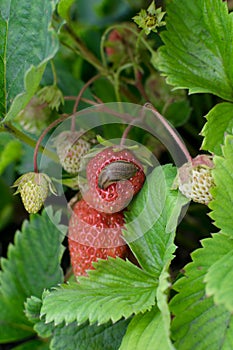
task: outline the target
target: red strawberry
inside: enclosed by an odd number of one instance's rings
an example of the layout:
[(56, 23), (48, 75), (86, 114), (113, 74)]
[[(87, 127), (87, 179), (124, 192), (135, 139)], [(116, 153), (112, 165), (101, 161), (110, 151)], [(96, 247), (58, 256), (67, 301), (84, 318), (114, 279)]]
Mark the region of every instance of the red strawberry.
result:
[(73, 212), (69, 222), (69, 227), (68, 242), (71, 262), (75, 276), (86, 275), (86, 270), (93, 269), (92, 262), (98, 261), (98, 258), (107, 260), (108, 256), (126, 258), (128, 251), (128, 247), (125, 243), (122, 237), (122, 233), (121, 229), (124, 224), (124, 217), (122, 212), (112, 214), (100, 213), (90, 206), (83, 199), (75, 203), (73, 208)]
[(121, 34), (115, 29), (111, 31), (108, 37), (109, 45), (110, 46), (106, 46), (106, 52), (108, 56), (112, 55), (116, 53), (116, 48), (117, 46), (119, 51), (119, 44), (121, 44), (122, 39), (123, 39)]
[(89, 191), (83, 195), (85, 200), (98, 211), (102, 211), (110, 213), (122, 211), (127, 206), (132, 198), (142, 187), (145, 180), (145, 176), (142, 165), (132, 152), (127, 149), (117, 149), (113, 147), (108, 147), (92, 158), (87, 165), (87, 179), (89, 186)]
[(133, 32), (136, 28), (134, 24), (131, 24), (129, 29), (124, 28), (120, 28), (114, 29), (110, 32), (105, 42), (105, 46), (106, 54), (108, 58), (109, 62), (118, 66), (123, 64), (132, 60), (132, 55), (134, 55), (135, 51), (135, 42), (137, 38), (137, 37)]

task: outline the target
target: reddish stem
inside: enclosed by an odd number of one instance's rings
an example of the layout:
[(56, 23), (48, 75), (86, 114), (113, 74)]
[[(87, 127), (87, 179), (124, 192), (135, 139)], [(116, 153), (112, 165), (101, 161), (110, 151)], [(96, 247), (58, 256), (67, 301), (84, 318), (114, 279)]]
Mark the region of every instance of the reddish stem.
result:
[[(101, 77), (101, 74), (98, 74), (94, 76), (86, 82), (79, 92), (79, 93), (75, 101), (75, 103), (73, 109), (73, 114), (75, 114), (78, 108), (79, 103), (82, 96), (85, 91), (93, 82)], [(75, 116), (72, 117), (71, 126), (71, 131), (75, 131)]]
[(120, 147), (123, 147), (124, 145), (124, 143), (128, 134), (130, 131), (133, 125), (131, 124), (129, 124), (125, 129), (123, 133), (121, 138)]
[(69, 117), (69, 115), (63, 115), (63, 116), (59, 118), (50, 124), (42, 133), (37, 141), (34, 151), (33, 159), (34, 167), (34, 172), (37, 173), (39, 172), (37, 162), (37, 158), (40, 145), (43, 139), (50, 130), (63, 121)]
[(134, 126), (135, 122), (139, 121), (143, 121), (143, 120), (145, 116), (145, 108), (143, 108), (140, 113), (140, 116), (137, 118), (132, 120), (132, 121), (125, 129), (123, 133), (121, 138), (120, 147), (123, 147), (125, 142), (126, 138), (128, 135), (133, 126)]
[(146, 92), (142, 83), (142, 73), (139, 71), (137, 71), (136, 74), (136, 80), (135, 85), (139, 92), (146, 101), (150, 101), (150, 100)]
[(167, 130), (173, 139), (182, 151), (188, 160), (188, 161), (192, 161), (192, 158), (185, 146), (181, 139), (180, 139), (176, 133), (170, 125), (166, 120), (156, 109), (152, 104), (148, 103), (147, 102), (144, 106), (152, 111), (160, 121), (162, 124)]
[[(82, 96), (80, 100), (88, 104), (93, 105), (101, 104), (104, 102), (99, 99), (98, 100), (98, 101), (99, 102), (91, 100), (83, 97)], [(64, 96), (64, 100), (73, 101), (75, 101), (77, 98), (77, 96)], [(97, 100), (96, 96), (93, 95), (93, 97)]]

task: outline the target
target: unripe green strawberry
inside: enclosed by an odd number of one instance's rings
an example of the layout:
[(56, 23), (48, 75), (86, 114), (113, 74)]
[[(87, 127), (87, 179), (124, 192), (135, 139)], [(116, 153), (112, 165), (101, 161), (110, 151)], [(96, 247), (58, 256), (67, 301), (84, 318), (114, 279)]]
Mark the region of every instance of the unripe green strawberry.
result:
[(30, 172), (23, 175), (18, 179), (17, 179), (12, 187), (19, 187), (15, 193), (15, 194), (20, 193), (22, 201), (26, 210), (30, 213), (37, 213), (41, 208), (48, 195), (49, 190), (54, 194), (56, 194), (50, 178), (45, 173), (38, 173)]
[(212, 200), (212, 196), (210, 190), (214, 185), (214, 181), (211, 170), (213, 167), (213, 163), (210, 157), (206, 155), (200, 155), (195, 158), (189, 163), (185, 163), (179, 170), (179, 174), (177, 179), (178, 183), (178, 187), (182, 194), (186, 196), (187, 198), (191, 199), (195, 202), (201, 203), (206, 205)]
[(89, 150), (91, 146), (89, 142), (80, 137), (80, 133), (78, 132), (64, 131), (56, 137), (54, 144), (55, 144), (57, 153), (62, 166), (67, 172), (71, 174), (77, 174), (80, 168), (80, 163), (82, 158)]

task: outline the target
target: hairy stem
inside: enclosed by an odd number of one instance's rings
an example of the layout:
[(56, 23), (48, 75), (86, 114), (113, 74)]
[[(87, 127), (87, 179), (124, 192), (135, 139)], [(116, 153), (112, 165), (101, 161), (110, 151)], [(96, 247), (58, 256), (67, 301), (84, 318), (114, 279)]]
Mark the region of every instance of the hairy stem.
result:
[(146, 102), (145, 107), (149, 109), (153, 112), (169, 133), (171, 137), (176, 143), (179, 147), (180, 149), (186, 157), (189, 162), (190, 160), (191, 162), (192, 158), (185, 145), (182, 140), (181, 140), (173, 129), (167, 121), (156, 109), (152, 104)]
[(128, 135), (128, 134), (130, 131), (132, 127), (132, 124), (129, 124), (125, 129), (122, 135), (120, 143), (120, 147), (123, 147), (126, 139)]
[[(86, 82), (79, 92), (78, 96), (76, 98), (73, 109), (73, 114), (75, 114), (78, 108), (79, 103), (82, 96), (85, 91), (93, 82), (101, 77), (101, 75), (100, 73), (94, 76)], [(71, 126), (71, 130), (74, 131), (75, 131), (75, 116), (73, 116), (72, 119)]]
[[(40, 145), (43, 139), (50, 130), (63, 121), (69, 117), (69, 115), (64, 115), (53, 122), (43, 131), (37, 142), (35, 146), (33, 159), (34, 167), (34, 172), (36, 173), (40, 172), (38, 170), (37, 160), (38, 152), (40, 148)], [(57, 160), (57, 157), (56, 158)]]

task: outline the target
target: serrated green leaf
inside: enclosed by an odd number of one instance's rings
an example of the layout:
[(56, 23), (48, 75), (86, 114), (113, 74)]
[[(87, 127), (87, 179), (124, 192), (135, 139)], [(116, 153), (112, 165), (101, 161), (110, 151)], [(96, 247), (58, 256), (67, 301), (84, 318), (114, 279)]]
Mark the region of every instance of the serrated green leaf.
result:
[(135, 200), (126, 213), (126, 221), (124, 235), (125, 238), (140, 264), (145, 270), (157, 277), (159, 276), (165, 266), (167, 266), (173, 258), (173, 254), (176, 248), (174, 240), (177, 223), (182, 207), (187, 203), (187, 199), (177, 191), (171, 189), (176, 175), (176, 169), (170, 165), (162, 167), (157, 167), (147, 178), (147, 183), (145, 184)]
[(213, 179), (214, 177), (215, 188), (213, 188), (212, 192), (214, 199), (209, 205), (209, 206), (212, 211), (209, 215), (214, 219), (214, 224), (223, 232), (233, 238), (233, 213), (232, 209), (233, 195), (233, 136), (229, 135), (225, 139), (225, 144), (222, 149), (223, 157), (215, 156), (214, 161), (215, 166), (212, 171)]
[(42, 338), (49, 338), (52, 334), (54, 328), (53, 324), (45, 324), (45, 321), (43, 317), (41, 319), (40, 314), (40, 312), (42, 304), (42, 300), (34, 296), (32, 296), (26, 300), (25, 305), (25, 314), (30, 322), (34, 323), (34, 327), (33, 327), (38, 336)]
[[(163, 330), (164, 344), (170, 344), (166, 349), (172, 348), (170, 340), (170, 314), (167, 303), (167, 290), (169, 286), (168, 279), (168, 269), (176, 247), (174, 243), (175, 234), (177, 223), (182, 207), (187, 203), (187, 199), (178, 192), (171, 189), (177, 173), (175, 168), (169, 165), (159, 168), (158, 166), (147, 179), (147, 183), (143, 188), (128, 212), (126, 218), (126, 230), (124, 235), (131, 249), (142, 267), (147, 271), (154, 275), (159, 281), (156, 297), (157, 297), (157, 305), (160, 311), (158, 316)], [(136, 238), (135, 234), (139, 236), (141, 238)]]
[(25, 303), (25, 314), (29, 320), (30, 322), (35, 323), (40, 321), (40, 311), (42, 304), (42, 303), (41, 299), (34, 296), (31, 296), (29, 299), (28, 297)]
[(229, 252), (223, 256), (212, 265), (208, 271), (206, 275), (204, 280), (206, 283), (206, 292), (208, 296), (213, 296), (214, 302), (218, 305), (224, 305), (225, 308), (231, 312), (233, 311), (233, 302), (232, 298), (233, 292), (233, 287), (232, 283), (233, 277), (233, 268), (232, 270), (233, 262), (233, 246), (232, 239), (228, 238), (229, 244)]
[(0, 36), (1, 46), (0, 54), (1, 58), (0, 69), (0, 115), (3, 116), (7, 115), (6, 119), (12, 119), (24, 108), (36, 91), (42, 77), (46, 64), (55, 54), (58, 48), (58, 41), (55, 32), (50, 28), (50, 24), (54, 8), (55, 2), (48, 0), (39, 1), (33, 0), (29, 2), (26, 0), (20, 1), (14, 0), (10, 1), (4, 0), (1, 5), (0, 26)]
[(218, 260), (229, 252), (229, 244), (233, 249), (233, 241), (223, 234), (214, 234), (213, 238), (209, 238), (202, 241), (203, 248), (197, 250), (192, 254), (193, 262), (187, 265), (185, 269), (185, 276), (180, 279), (175, 283), (174, 288), (178, 293), (172, 300), (170, 304), (171, 311), (175, 316), (172, 323), (172, 331), (176, 348), (180, 350), (207, 350), (205, 349), (217, 350), (221, 349), (228, 350), (232, 349), (233, 341), (233, 319), (232, 314), (223, 307), (215, 305), (212, 297), (208, 297), (205, 292), (204, 278), (209, 268)]
[(197, 0), (193, 1), (185, 0), (175, 0), (167, 5), (167, 15), (166, 20), (167, 26), (167, 30), (160, 34), (165, 45), (160, 48), (159, 68), (167, 77), (167, 82), (177, 88), (188, 88), (190, 93), (209, 92), (228, 100), (233, 101), (233, 70), (231, 58), (233, 54), (233, 47), (231, 44), (231, 40), (233, 33), (233, 26), (232, 15), (228, 13), (227, 3), (220, 0)]
[(225, 134), (233, 134), (233, 104), (231, 103), (225, 102), (218, 104), (212, 109), (210, 111), (206, 116), (207, 122), (204, 126), (201, 133), (204, 138), (202, 145), (202, 149), (207, 151), (212, 152), (216, 155), (222, 155), (222, 146), (224, 143), (224, 138)]
[(51, 337), (54, 329), (54, 325), (53, 323), (45, 324), (45, 321), (43, 317), (39, 322), (35, 324), (33, 328), (38, 336), (41, 338), (47, 338)]
[(168, 307), (167, 298), (167, 292), (169, 285), (168, 279), (169, 275), (167, 271), (168, 267), (165, 265), (160, 275), (159, 279), (159, 283), (156, 294), (157, 300), (157, 306), (150, 311), (143, 314), (140, 314), (134, 317), (129, 326), (120, 348), (120, 350), (131, 350), (129, 349), (139, 350), (143, 348), (150, 350), (153, 350), (158, 348), (162, 350), (168, 350), (173, 348), (170, 338), (170, 312)]
[(47, 63), (43, 63), (45, 64), (42, 64), (37, 67), (31, 66), (25, 74), (24, 79), (24, 84), (22, 84), (22, 91), (21, 93), (16, 95), (11, 105), (9, 103), (9, 106), (7, 110), (7, 113), (4, 119), (4, 121), (10, 120), (14, 119), (23, 108), (25, 108), (28, 103), (31, 99), (35, 93), (38, 87), (45, 69)]
[(9, 165), (15, 161), (19, 160), (22, 154), (22, 150), (21, 143), (17, 140), (11, 140), (6, 144), (4, 149), (0, 154), (0, 175), (1, 175), (8, 165)]
[(167, 337), (166, 330), (164, 329), (164, 325), (162, 317), (160, 312), (156, 306), (152, 310), (146, 313), (137, 315), (132, 319), (131, 323), (130, 323), (119, 350), (142, 350), (140, 349), (153, 350), (158, 349), (163, 350), (167, 350), (174, 349), (170, 341)]
[(64, 237), (59, 228), (60, 215), (54, 214), (52, 223), (45, 210), (41, 215), (32, 215), (30, 221), (24, 221), (21, 231), (17, 231), (15, 236), (14, 245), (10, 245), (8, 251), (7, 259), (2, 259), (2, 270), (0, 273), (0, 278), (1, 290), (4, 295), (9, 298), (14, 296), (17, 290), (18, 297), (22, 296), (24, 298), (33, 295), (39, 297), (45, 288), (49, 288), (61, 282), (63, 278), (62, 271), (60, 267), (60, 261), (63, 251), (61, 244)]
[(90, 326), (87, 322), (79, 327), (75, 322), (66, 326), (62, 325), (55, 328), (54, 334), (51, 343), (50, 350), (62, 350), (66, 349), (73, 350), (95, 350), (99, 349), (110, 350), (118, 350), (123, 336), (130, 320), (121, 320), (114, 324), (110, 322), (106, 324), (97, 326), (96, 324)]
[[(22, 305), (13, 305), (10, 300), (3, 296), (0, 291), (0, 311), (1, 309), (0, 316), (0, 343), (7, 343), (13, 341), (19, 340), (30, 337), (34, 334), (32, 326), (30, 322), (26, 318), (23, 313), (23, 309)], [(17, 295), (14, 297), (17, 298)]]
[[(5, 326), (0, 328), (0, 342), (13, 341), (25, 338), (34, 333), (31, 323), (27, 319), (24, 313), (24, 303), (28, 297), (33, 296), (40, 297), (44, 289), (56, 285), (62, 281), (62, 271), (60, 267), (60, 261), (63, 250), (61, 243), (64, 237), (59, 229), (60, 213), (53, 214), (50, 210), (50, 219), (45, 211), (40, 216), (38, 214), (31, 216), (30, 222), (24, 221), (21, 232), (16, 232), (14, 244), (9, 246), (7, 259), (1, 259), (0, 286), (1, 297), (0, 300), (1, 305), (0, 324)], [(51, 220), (52, 216), (53, 222)]]
[(76, 321), (80, 324), (88, 320), (93, 325), (96, 321), (99, 324), (107, 323), (110, 319), (114, 324), (123, 317), (127, 318), (135, 313), (144, 312), (149, 309), (155, 304), (156, 288), (158, 284), (154, 277), (139, 268), (128, 261), (125, 261), (119, 258), (106, 260), (99, 260), (98, 263), (94, 263), (95, 270), (89, 272), (89, 277), (79, 277), (79, 282), (61, 286), (44, 297), (41, 315), (46, 315), (46, 322), (54, 322), (58, 324), (64, 321), (68, 324)]
[[(170, 311), (168, 305), (168, 299), (167, 292), (170, 285), (169, 281), (170, 275), (167, 271), (168, 271), (170, 264), (168, 261), (167, 266), (165, 265), (162, 272), (161, 273), (159, 279), (159, 284), (157, 290), (157, 304), (159, 312), (159, 315), (156, 316), (159, 321), (159, 327), (160, 327), (163, 334), (164, 349), (173, 349), (173, 347), (171, 341), (170, 327), (171, 325), (171, 318)], [(158, 348), (159, 346), (159, 341), (157, 340)], [(161, 347), (160, 346), (161, 350), (163, 349), (162, 347)]]

